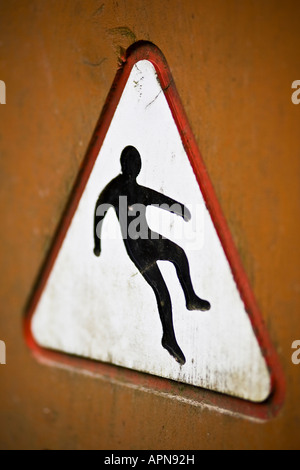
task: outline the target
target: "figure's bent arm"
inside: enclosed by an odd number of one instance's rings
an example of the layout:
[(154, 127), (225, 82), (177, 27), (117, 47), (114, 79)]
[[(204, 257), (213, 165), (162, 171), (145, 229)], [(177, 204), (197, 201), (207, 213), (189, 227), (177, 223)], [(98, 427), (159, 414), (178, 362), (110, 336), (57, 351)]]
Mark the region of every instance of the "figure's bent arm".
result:
[(111, 189), (109, 184), (102, 192), (99, 197), (96, 204), (94, 214), (94, 254), (99, 257), (101, 253), (101, 236), (103, 221), (109, 209), (114, 206), (110, 189)]
[(186, 221), (191, 220), (191, 214), (188, 208), (183, 204), (169, 197), (154, 190), (147, 188), (142, 188), (143, 192), (145, 190), (144, 194), (145, 196), (145, 201), (148, 205), (152, 205), (168, 211), (182, 217)]

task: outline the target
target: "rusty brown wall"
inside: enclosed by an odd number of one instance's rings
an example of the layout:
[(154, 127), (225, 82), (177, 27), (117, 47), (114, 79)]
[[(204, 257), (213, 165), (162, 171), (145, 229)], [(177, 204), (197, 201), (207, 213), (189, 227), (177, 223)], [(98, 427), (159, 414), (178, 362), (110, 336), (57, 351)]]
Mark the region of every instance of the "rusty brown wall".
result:
[[(291, 83), (300, 77), (300, 3), (296, 0), (70, 0), (0, 0), (0, 77), (7, 85), (7, 104), (0, 106), (0, 199), (1, 217), (0, 244), (1, 275), (0, 286), (0, 337), (7, 345), (7, 365), (0, 365), (0, 448), (73, 449), (121, 449), (291, 448), (300, 448), (300, 367), (291, 363), (291, 343), (300, 338), (299, 303), (300, 284), (299, 267), (300, 137), (299, 133), (300, 107), (291, 103)], [(117, 68), (120, 50), (141, 39), (150, 40), (160, 48), (166, 57), (200, 149), (285, 373), (287, 390), (285, 404), (276, 418), (264, 423), (258, 423), (173, 399), (74, 371), (41, 365), (32, 356), (23, 339), (22, 318), (26, 304), (60, 218)]]

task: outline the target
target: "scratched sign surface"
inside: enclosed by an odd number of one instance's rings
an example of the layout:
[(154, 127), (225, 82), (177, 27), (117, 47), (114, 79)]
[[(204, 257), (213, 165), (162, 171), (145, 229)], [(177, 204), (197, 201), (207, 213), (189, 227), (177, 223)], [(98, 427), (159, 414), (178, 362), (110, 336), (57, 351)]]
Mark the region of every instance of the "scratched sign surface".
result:
[[(270, 376), (229, 264), (209, 213), (154, 67), (150, 61), (141, 60), (133, 66), (93, 169), (34, 314), (32, 322), (32, 332), (37, 343), (44, 347), (125, 367), (258, 402), (265, 400), (270, 394)], [(210, 308), (188, 310), (184, 281), (180, 280), (179, 269), (168, 256), (156, 263), (166, 287), (165, 296), (171, 300), (172, 321), (177, 343), (184, 357), (179, 360), (161, 342), (163, 334), (163, 322), (160, 316), (167, 311), (165, 302), (158, 303), (160, 293), (146, 276), (142, 268), (138, 269), (126, 250), (120, 223), (113, 208), (109, 209), (103, 221), (101, 237), (101, 253), (100, 257), (94, 255), (95, 206), (100, 194), (122, 171), (120, 158), (123, 151), (129, 145), (140, 154), (141, 167), (135, 176), (137, 185), (178, 202), (188, 208), (190, 216), (185, 218), (150, 204), (146, 210), (147, 224), (153, 232), (163, 235), (174, 246), (178, 246), (183, 259), (187, 260), (195, 296), (209, 302)], [(153, 250), (158, 249), (154, 239)]]

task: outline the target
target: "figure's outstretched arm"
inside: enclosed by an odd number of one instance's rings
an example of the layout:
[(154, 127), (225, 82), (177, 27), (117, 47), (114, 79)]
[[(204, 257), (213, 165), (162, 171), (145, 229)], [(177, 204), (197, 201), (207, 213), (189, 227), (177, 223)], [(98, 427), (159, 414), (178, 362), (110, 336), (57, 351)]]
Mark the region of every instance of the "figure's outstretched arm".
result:
[(114, 206), (113, 201), (113, 193), (110, 183), (102, 192), (99, 197), (96, 204), (94, 214), (94, 254), (99, 257), (101, 253), (101, 237), (103, 221), (109, 209)]
[(186, 221), (191, 220), (191, 214), (188, 208), (183, 204), (163, 194), (149, 188), (141, 187), (144, 194), (145, 203), (148, 205), (158, 206), (159, 208), (175, 214), (182, 217)]

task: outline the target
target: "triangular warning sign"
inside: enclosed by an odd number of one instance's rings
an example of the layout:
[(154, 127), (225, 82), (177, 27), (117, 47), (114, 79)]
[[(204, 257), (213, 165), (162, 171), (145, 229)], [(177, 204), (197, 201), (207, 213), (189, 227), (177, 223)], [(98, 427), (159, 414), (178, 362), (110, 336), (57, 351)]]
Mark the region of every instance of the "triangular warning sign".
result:
[[(33, 299), (26, 325), (27, 338), (31, 346), (41, 350), (53, 350), (131, 369), (258, 403), (280, 397), (277, 360), (262, 323), (260, 314), (184, 113), (169, 70), (160, 51), (150, 43), (140, 43), (130, 49), (118, 73), (98, 125), (83, 167)], [(121, 207), (125, 208), (126, 222), (122, 222)], [(102, 203), (110, 206), (97, 212)]]

